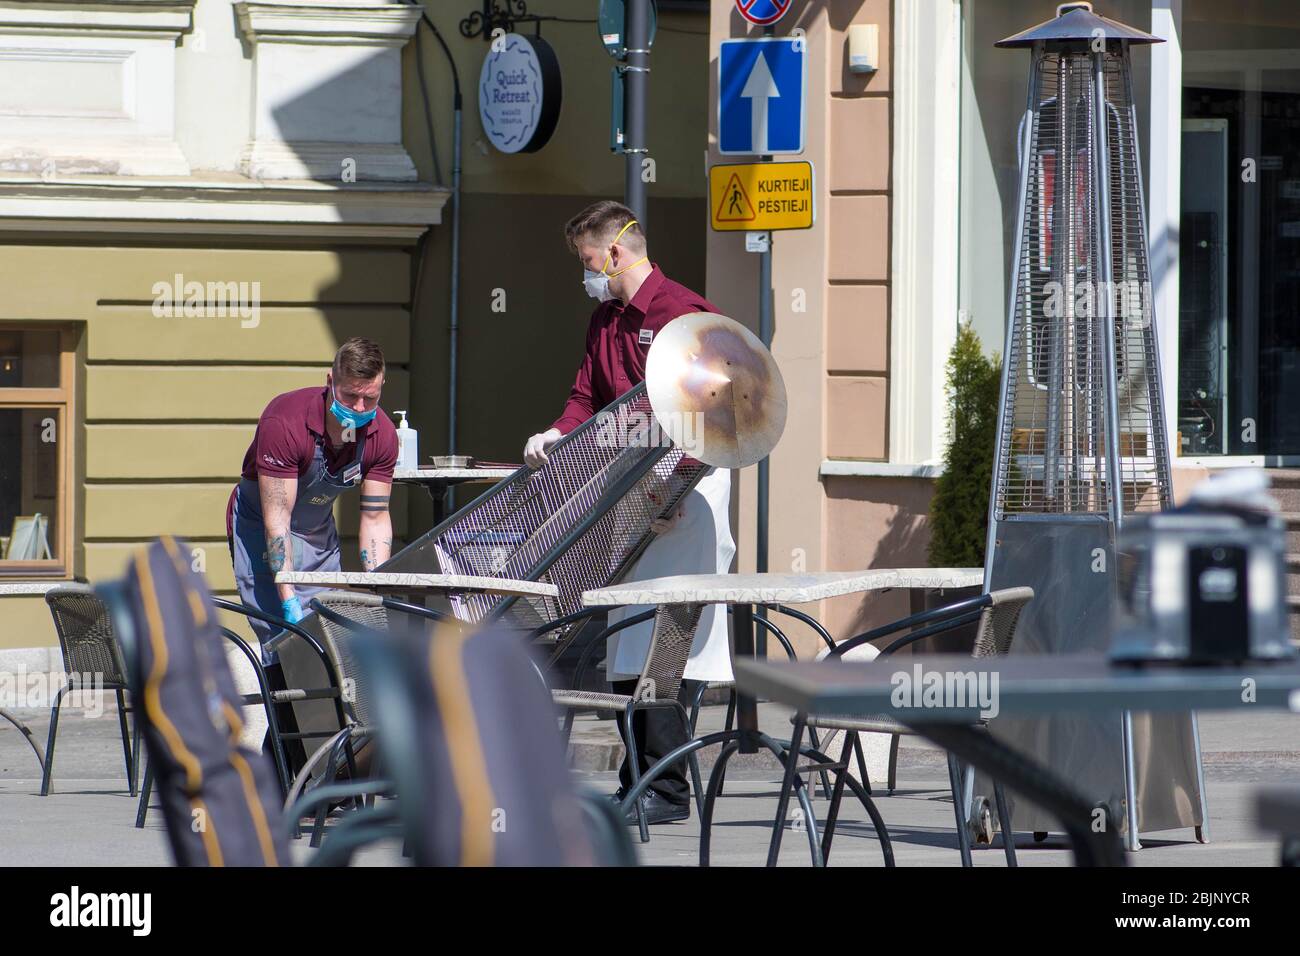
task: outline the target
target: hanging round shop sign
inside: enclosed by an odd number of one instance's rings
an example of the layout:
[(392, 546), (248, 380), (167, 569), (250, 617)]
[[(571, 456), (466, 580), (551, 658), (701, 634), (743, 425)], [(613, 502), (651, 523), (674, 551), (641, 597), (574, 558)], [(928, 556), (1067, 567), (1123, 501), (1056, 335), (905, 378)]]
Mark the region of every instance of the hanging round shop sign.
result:
[(532, 152), (540, 149), (547, 143), (557, 124), (562, 98), (561, 79), (558, 61), (551, 47), (539, 37), (527, 37), (517, 34), (508, 34), (493, 44), (483, 63), (479, 84), (479, 108), (482, 125), (488, 140), (495, 148), (506, 153)]

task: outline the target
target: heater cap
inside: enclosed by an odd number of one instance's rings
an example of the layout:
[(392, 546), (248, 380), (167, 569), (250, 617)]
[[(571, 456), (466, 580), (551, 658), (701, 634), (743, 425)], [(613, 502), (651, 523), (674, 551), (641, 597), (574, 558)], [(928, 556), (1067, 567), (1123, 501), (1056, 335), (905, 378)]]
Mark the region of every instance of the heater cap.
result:
[(1090, 3), (1062, 3), (1057, 9), (1057, 17), (995, 43), (995, 47), (1006, 48), (1032, 47), (1035, 43), (1042, 42), (1048, 45), (1076, 43), (1101, 37), (1108, 41), (1126, 41), (1132, 44), (1150, 44), (1164, 42), (1162, 38), (1157, 37), (1095, 13)]

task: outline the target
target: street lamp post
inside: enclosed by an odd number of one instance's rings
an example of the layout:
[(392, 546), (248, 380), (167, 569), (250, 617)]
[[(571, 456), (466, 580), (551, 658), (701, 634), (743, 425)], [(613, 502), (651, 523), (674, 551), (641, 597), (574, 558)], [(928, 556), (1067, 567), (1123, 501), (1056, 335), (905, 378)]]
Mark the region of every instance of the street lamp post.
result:
[(647, 220), (646, 180), (643, 174), (643, 159), (648, 152), (646, 141), (646, 114), (648, 89), (651, 0), (627, 0), (625, 10), (626, 62), (624, 66), (625, 162), (625, 204), (633, 210), (644, 231)]

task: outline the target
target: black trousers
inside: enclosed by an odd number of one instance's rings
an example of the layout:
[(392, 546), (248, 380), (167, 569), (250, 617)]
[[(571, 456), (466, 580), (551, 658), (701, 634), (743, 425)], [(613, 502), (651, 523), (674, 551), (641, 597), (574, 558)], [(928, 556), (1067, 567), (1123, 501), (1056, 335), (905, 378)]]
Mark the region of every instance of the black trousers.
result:
[[(688, 738), (679, 715), (672, 709), (658, 708), (636, 713), (633, 718), (633, 729), (639, 765), (639, 774), (643, 774), (663, 756), (687, 742)], [(665, 769), (650, 785), (653, 791), (670, 802), (683, 805), (690, 802), (690, 786), (688, 781), (687, 760), (683, 760)], [(689, 716), (691, 701), (699, 685), (699, 681), (683, 680), (677, 699), (683, 704)], [(611, 681), (613, 692), (630, 696), (636, 694), (637, 680)], [(619, 772), (621, 786), (629, 789), (632, 784), (630, 764), (626, 755)], [(616, 723), (627, 746), (622, 719)]]

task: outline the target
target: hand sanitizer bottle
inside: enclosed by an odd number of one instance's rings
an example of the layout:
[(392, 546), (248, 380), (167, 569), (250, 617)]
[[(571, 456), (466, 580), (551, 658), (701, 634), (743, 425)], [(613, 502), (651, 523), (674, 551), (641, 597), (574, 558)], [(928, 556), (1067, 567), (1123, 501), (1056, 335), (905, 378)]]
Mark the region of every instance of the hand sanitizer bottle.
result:
[(402, 417), (396, 430), (399, 443), (399, 454), (397, 464), (398, 468), (415, 470), (419, 467), (418, 446), (418, 432), (409, 426), (406, 417), (408, 413), (403, 410), (396, 410), (395, 414)]

